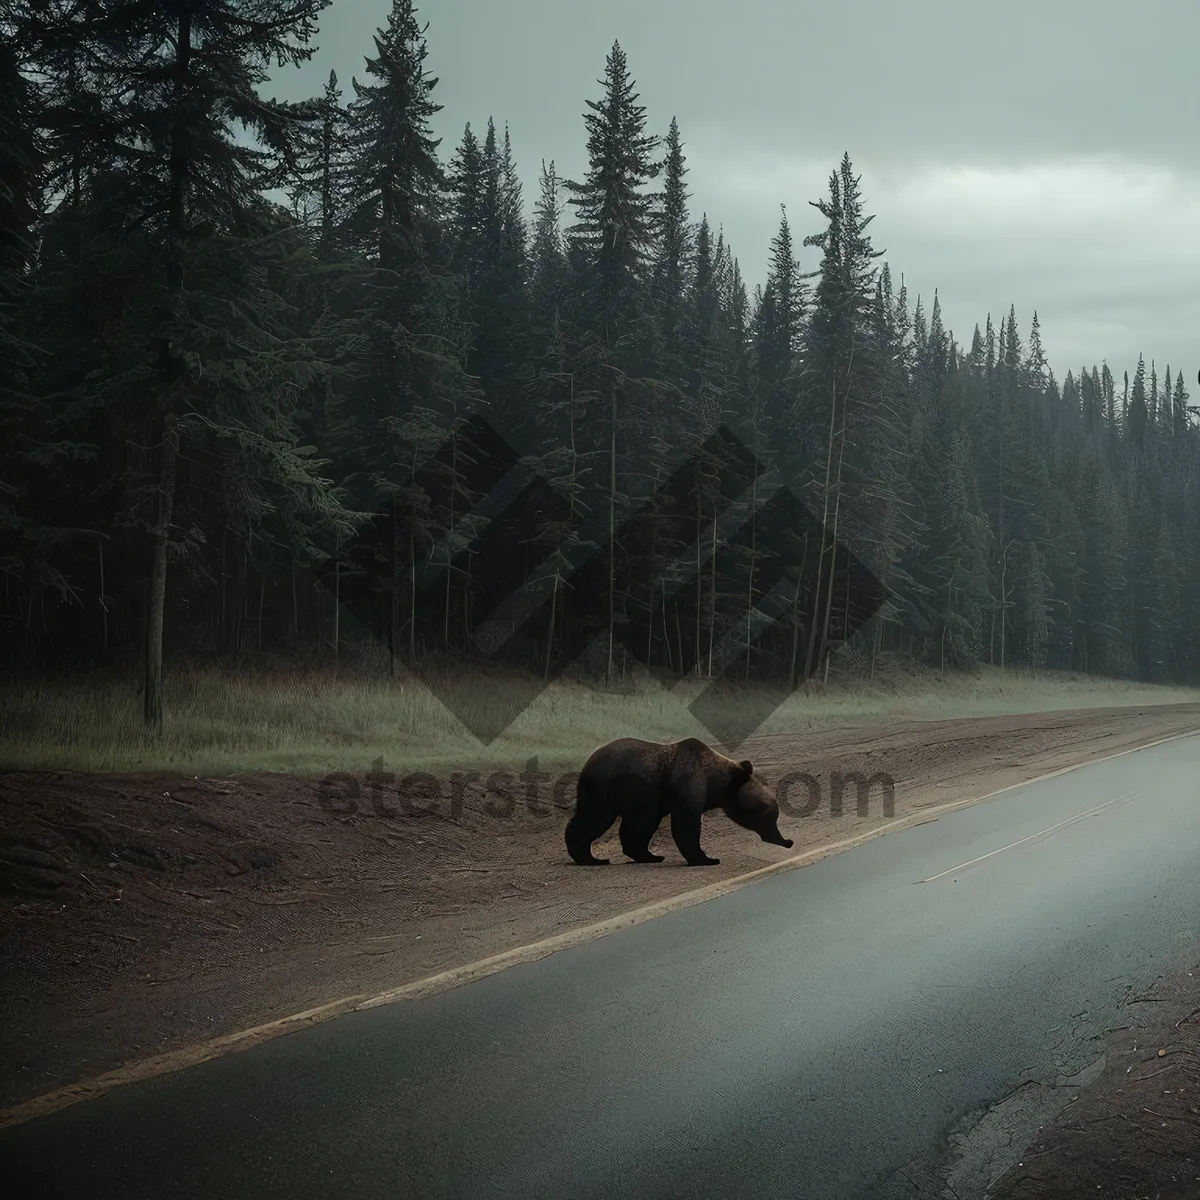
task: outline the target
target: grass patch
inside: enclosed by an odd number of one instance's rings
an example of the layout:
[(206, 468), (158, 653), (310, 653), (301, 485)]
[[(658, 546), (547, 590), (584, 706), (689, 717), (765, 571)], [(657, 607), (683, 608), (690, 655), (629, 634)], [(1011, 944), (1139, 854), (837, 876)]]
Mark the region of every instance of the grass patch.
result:
[[(410, 676), (393, 682), (368, 665), (334, 671), (324, 667), (263, 663), (237, 668), (175, 662), (164, 679), (166, 722), (161, 738), (143, 731), (135, 674), (118, 672), (7, 680), (0, 688), (0, 765), (10, 768), (79, 770), (97, 772), (168, 770), (203, 775), (239, 770), (321, 773), (333, 770), (363, 771), (378, 757), (391, 769), (516, 767), (537, 755), (541, 769), (569, 769), (599, 743), (621, 735), (666, 740), (692, 735), (715, 740), (686, 708), (701, 686), (687, 681), (669, 692), (649, 678), (633, 679), (610, 691), (563, 679), (542, 692), (489, 747), (478, 742), (425, 686)], [(942, 675), (934, 671), (895, 666), (876, 673), (875, 680), (844, 678), (816, 691), (795, 693), (759, 727), (758, 733), (787, 733), (845, 723), (870, 723), (899, 718), (932, 720), (1081, 708), (1200, 702), (1200, 689), (1152, 686), (1063, 673), (983, 670), (974, 675)], [(476, 707), (472, 717), (508, 710), (513, 690), (532, 691), (539, 682), (530, 677), (446, 669), (439, 682)], [(733, 709), (753, 702), (745, 690), (734, 688), (719, 703)]]

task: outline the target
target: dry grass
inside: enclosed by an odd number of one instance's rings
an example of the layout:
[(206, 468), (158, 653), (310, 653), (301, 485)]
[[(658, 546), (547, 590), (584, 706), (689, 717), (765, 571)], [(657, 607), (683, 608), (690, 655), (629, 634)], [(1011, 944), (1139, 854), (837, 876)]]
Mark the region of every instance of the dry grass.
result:
[[(198, 774), (253, 769), (306, 772), (359, 768), (381, 756), (389, 767), (435, 768), (519, 765), (536, 754), (543, 769), (567, 768), (602, 741), (628, 735), (664, 740), (692, 735), (714, 740), (686, 708), (699, 685), (684, 683), (669, 692), (649, 678), (631, 680), (620, 689), (605, 690), (562, 680), (545, 691), (488, 747), (477, 741), (428, 689), (410, 677), (394, 683), (371, 664), (341, 669), (263, 664), (237, 670), (177, 662), (169, 667), (165, 680), (166, 725), (161, 739), (146, 736), (140, 724), (140, 699), (131, 673), (92, 674), (50, 679), (11, 679), (0, 687), (0, 765), (15, 768), (52, 768), (103, 772), (165, 769)], [(827, 687), (793, 695), (761, 726), (759, 733), (797, 732), (842, 723), (869, 723), (896, 718), (937, 719), (1084, 708), (1200, 701), (1200, 690), (1134, 684), (1060, 673), (983, 670), (972, 677), (893, 667), (872, 680), (832, 680)], [(450, 671), (442, 677), (482, 712), (512, 688), (536, 688), (533, 678)], [(722, 702), (730, 706), (744, 705), (745, 696), (733, 690)]]

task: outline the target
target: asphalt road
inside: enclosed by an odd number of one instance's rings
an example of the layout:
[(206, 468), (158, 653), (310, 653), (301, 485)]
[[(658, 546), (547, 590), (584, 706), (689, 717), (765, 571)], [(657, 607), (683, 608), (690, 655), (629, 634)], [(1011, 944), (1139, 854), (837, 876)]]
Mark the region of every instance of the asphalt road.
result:
[(395, 1004), (342, 1018), (187, 1071), (137, 1085), (0, 1133), (0, 1163), (12, 1196), (108, 1197), (457, 1198), (802, 1197), (811, 1200), (914, 1195), (912, 1180), (935, 1161), (951, 1127), (1032, 1079), (1052, 1085), (1096, 1059), (1095, 1036), (1117, 1019), (1127, 988), (1141, 989), (1200, 946), (1200, 736), (1071, 772), (606, 938), (421, 1002)]

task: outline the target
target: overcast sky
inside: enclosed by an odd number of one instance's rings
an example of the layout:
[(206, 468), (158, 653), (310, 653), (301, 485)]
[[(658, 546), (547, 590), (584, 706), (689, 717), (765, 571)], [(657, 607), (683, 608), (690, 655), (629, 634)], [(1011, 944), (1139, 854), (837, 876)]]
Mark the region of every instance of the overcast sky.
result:
[[(529, 204), (536, 196), (540, 162), (555, 159), (560, 176), (579, 178), (585, 164), (584, 100), (599, 98), (606, 54), (616, 38), (624, 48), (653, 132), (663, 134), (675, 115), (684, 141), (693, 216), (723, 227), (751, 287), (765, 278), (769, 242), (785, 204), (797, 243), (822, 224), (809, 202), (825, 195), (828, 176), (846, 150), (860, 176), (875, 245), (929, 312), (936, 286), (948, 326), (968, 346), (974, 325), (1015, 308), (1024, 340), (1036, 308), (1048, 357), (1061, 384), (1067, 370), (1107, 360), (1118, 382), (1142, 352), (1159, 367), (1185, 368), (1194, 398), (1200, 353), (1200, 0), (643, 0), (443, 0), (421, 6), (440, 111), (435, 126), (447, 163), (468, 120), (481, 135), (489, 115), (508, 123)], [(317, 94), (333, 68), (349, 96), (392, 0), (335, 0), (321, 20), (320, 48), (310, 63), (275, 74), (280, 99)], [(816, 267), (815, 250), (800, 250), (805, 270)]]

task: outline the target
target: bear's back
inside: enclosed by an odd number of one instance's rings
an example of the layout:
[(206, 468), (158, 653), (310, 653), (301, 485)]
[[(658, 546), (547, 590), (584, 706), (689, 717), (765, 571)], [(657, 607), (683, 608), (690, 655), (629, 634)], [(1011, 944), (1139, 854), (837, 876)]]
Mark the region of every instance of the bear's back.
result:
[(674, 760), (674, 746), (635, 738), (620, 738), (609, 742), (595, 750), (583, 766), (582, 773), (591, 777), (635, 776), (650, 779), (657, 779), (669, 771)]

